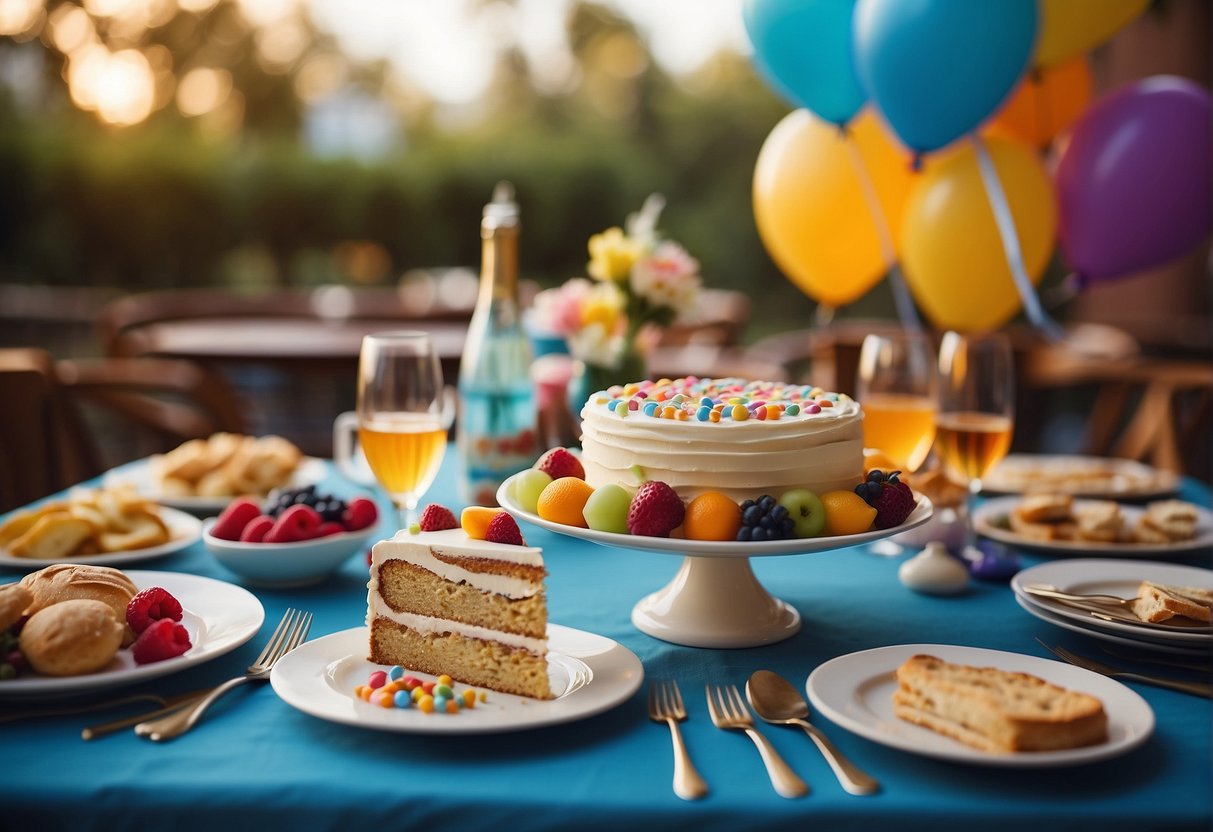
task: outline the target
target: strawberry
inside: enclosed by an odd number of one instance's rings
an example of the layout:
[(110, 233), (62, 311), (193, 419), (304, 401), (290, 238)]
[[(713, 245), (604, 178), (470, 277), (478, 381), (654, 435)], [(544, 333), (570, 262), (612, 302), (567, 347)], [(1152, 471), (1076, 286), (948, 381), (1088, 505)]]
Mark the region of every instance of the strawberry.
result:
[(295, 542), (314, 538), (322, 522), (319, 514), (309, 506), (299, 504), (292, 506), (281, 514), (264, 536), (263, 543), (284, 543)]
[(526, 546), (525, 541), (514, 518), (506, 512), (502, 512), (494, 517), (489, 523), (485, 537), (485, 541), (511, 545)]
[(182, 604), (163, 587), (151, 587), (136, 594), (127, 605), (126, 620), (135, 634), (141, 634), (156, 621), (166, 619), (174, 622), (181, 621), (183, 614)]
[(356, 497), (349, 502), (342, 516), (342, 522), (346, 531), (357, 531), (372, 526), (378, 519), (378, 509), (373, 501), (364, 497)]
[(888, 529), (902, 524), (915, 508), (917, 499), (908, 485), (898, 479), (901, 471), (893, 471), (887, 474), (879, 470), (874, 470), (868, 473), (867, 479), (853, 490), (870, 505), (878, 510), (873, 526), (878, 529)]
[(246, 525), (255, 518), (261, 515), (261, 508), (257, 501), (246, 497), (233, 500), (221, 513), (212, 527), (211, 535), (222, 540), (238, 541)]
[(558, 447), (549, 450), (537, 461), (533, 467), (548, 474), (553, 480), (569, 476), (585, 480), (585, 472), (581, 462), (568, 450), (562, 447)]
[(346, 532), (345, 526), (341, 523), (333, 521), (325, 521), (318, 527), (314, 536), (316, 538), (325, 537)]
[(267, 515), (261, 515), (248, 522), (240, 536), (240, 542), (258, 543), (263, 542), (266, 535), (273, 526), (275, 522), (275, 518)]
[(628, 532), (637, 535), (668, 537), (671, 532), (682, 524), (685, 514), (685, 506), (675, 491), (667, 484), (657, 481), (644, 482), (637, 491), (630, 504), (627, 519)]
[(419, 520), (419, 526), (422, 531), (431, 532), (458, 528), (460, 524), (451, 510), (439, 504), (429, 504), (424, 509)]
[(169, 619), (161, 619), (154, 622), (143, 631), (131, 647), (132, 656), (137, 664), (146, 664), (160, 661), (181, 655), (191, 647), (189, 634), (183, 626)]

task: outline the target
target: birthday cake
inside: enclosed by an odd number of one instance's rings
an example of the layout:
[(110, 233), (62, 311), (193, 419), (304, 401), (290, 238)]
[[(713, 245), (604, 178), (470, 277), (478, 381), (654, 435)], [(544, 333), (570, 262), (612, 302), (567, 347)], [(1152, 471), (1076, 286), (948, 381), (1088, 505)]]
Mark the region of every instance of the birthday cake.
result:
[(851, 490), (863, 477), (862, 409), (851, 397), (812, 386), (734, 379), (691, 378), (630, 383), (592, 394), (582, 408), (582, 459), (586, 481), (595, 488), (609, 483), (635, 484), (639, 479), (662, 481), (670, 486), (685, 500), (713, 490), (738, 501), (801, 487), (817, 494), (837, 490)]

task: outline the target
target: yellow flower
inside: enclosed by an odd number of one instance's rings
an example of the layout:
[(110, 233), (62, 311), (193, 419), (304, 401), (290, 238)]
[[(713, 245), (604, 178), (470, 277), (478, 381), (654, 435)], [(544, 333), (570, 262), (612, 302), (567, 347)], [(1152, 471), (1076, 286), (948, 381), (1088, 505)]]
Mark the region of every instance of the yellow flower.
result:
[(581, 311), (581, 323), (583, 327), (598, 323), (606, 333), (613, 333), (620, 323), (623, 311), (623, 299), (615, 284), (606, 283), (595, 286), (584, 298)]
[(587, 269), (591, 276), (600, 281), (619, 282), (627, 280), (633, 265), (642, 252), (641, 247), (625, 235), (621, 228), (613, 227), (590, 238), (588, 248), (591, 259)]

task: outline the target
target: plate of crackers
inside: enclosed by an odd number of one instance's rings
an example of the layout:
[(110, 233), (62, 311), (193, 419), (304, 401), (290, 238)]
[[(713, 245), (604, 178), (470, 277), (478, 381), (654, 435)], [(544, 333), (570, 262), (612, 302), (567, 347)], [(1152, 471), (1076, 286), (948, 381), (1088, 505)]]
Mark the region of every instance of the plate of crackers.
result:
[(263, 497), (276, 488), (303, 486), (320, 481), (327, 475), (323, 460), (304, 456), (294, 444), (279, 436), (255, 437), (230, 433), (216, 433), (205, 439), (189, 440), (166, 454), (152, 456), (145, 460), (113, 470), (105, 476), (106, 484), (131, 484), (141, 495), (162, 505), (197, 514), (217, 514), (234, 498), (240, 496)]
[(994, 494), (1014, 494), (1044, 491), (1082, 497), (1136, 500), (1163, 497), (1177, 493), (1181, 479), (1175, 473), (1159, 469), (1131, 459), (1077, 455), (1011, 454), (999, 462), (982, 480), (982, 491)]
[(75, 489), (63, 498), (11, 513), (0, 525), (0, 565), (25, 569), (67, 562), (77, 562), (112, 566), (157, 558), (179, 551), (197, 541), (201, 534), (202, 522), (188, 513), (158, 505), (140, 494), (130, 485), (95, 489)]
[(974, 512), (974, 526), (978, 534), (1005, 543), (1049, 553), (1072, 554), (1171, 555), (1213, 547), (1213, 514), (1189, 502), (1173, 499), (1154, 501), (1143, 506), (1122, 504), (1114, 501), (1076, 498), (1068, 494), (1039, 493), (988, 500)]

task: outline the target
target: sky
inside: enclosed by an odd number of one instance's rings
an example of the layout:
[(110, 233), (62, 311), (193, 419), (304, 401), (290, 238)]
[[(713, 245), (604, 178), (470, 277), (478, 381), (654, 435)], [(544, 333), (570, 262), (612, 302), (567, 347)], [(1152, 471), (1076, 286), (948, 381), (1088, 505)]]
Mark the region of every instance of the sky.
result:
[[(474, 0), (357, 0), (306, 0), (317, 27), (336, 35), (344, 51), (359, 59), (387, 59), (400, 68), (404, 74), (438, 100), (452, 104), (469, 103), (481, 94), (490, 80), (501, 31), (516, 31), (518, 43), (542, 81), (545, 71), (556, 83), (570, 59), (563, 47), (563, 22), (571, 0), (519, 0), (515, 6), (499, 3), (483, 8)], [(723, 46), (742, 53), (750, 52), (741, 18), (741, 0), (598, 0), (630, 17), (648, 40), (656, 60), (667, 70), (676, 74), (692, 71)], [(283, 3), (291, 0), (258, 0), (258, 5)]]

